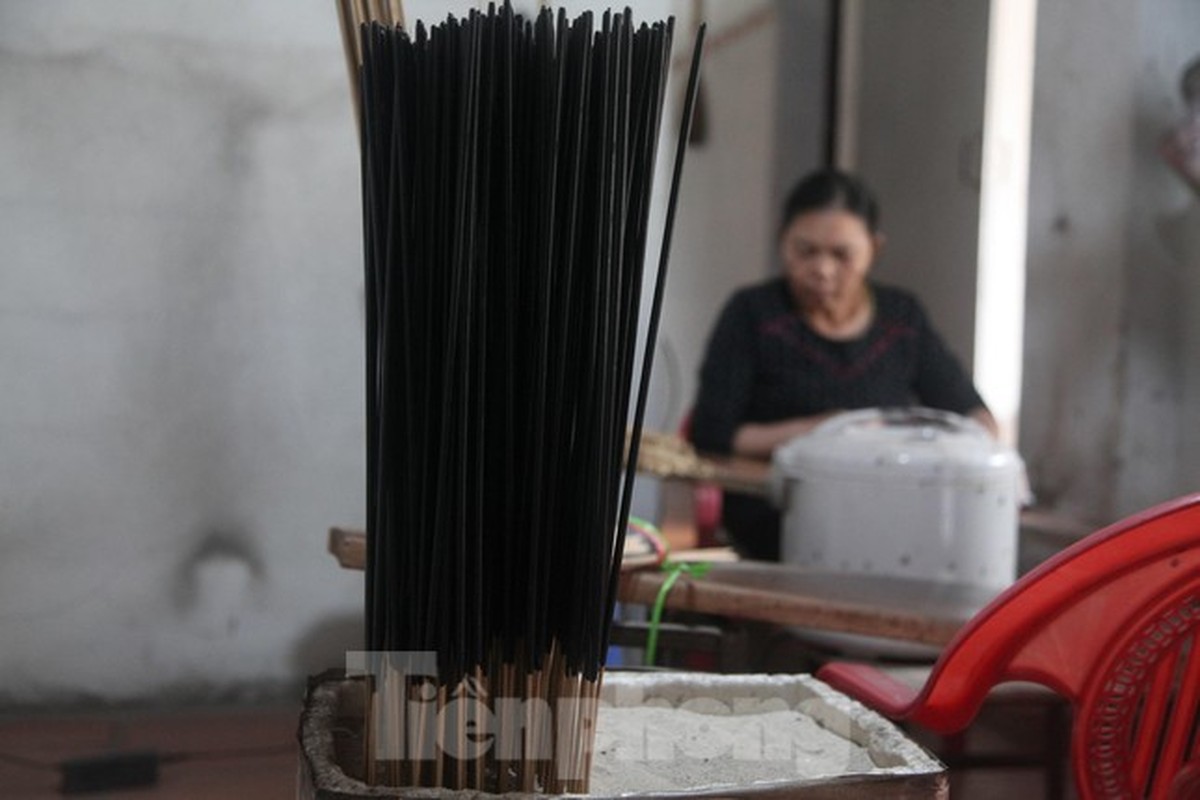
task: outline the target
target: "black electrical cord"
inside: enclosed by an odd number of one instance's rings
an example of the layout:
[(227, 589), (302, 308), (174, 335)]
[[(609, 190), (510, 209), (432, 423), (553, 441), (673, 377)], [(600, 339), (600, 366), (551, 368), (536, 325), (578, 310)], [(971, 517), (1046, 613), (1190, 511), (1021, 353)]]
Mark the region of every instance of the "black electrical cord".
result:
[(296, 744), (192, 751), (122, 750), (52, 761), (48, 761), (7, 752), (0, 752), (0, 762), (38, 771), (60, 774), (62, 780), (61, 789), (62, 794), (76, 794), (151, 786), (156, 783), (162, 766), (193, 761), (217, 761), (246, 758), (260, 758), (296, 753)]

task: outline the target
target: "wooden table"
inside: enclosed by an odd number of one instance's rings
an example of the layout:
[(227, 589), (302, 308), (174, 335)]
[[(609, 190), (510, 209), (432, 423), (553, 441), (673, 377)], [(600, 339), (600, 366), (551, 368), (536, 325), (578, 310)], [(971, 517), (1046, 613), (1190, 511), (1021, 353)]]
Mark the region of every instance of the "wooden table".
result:
[[(966, 621), (991, 600), (994, 593), (974, 586), (878, 576), (837, 574), (769, 563), (746, 561), (714, 564), (704, 577), (680, 576), (664, 602), (667, 609), (696, 612), (743, 620), (881, 637), (943, 647)], [(623, 574), (619, 594), (621, 603), (652, 605), (667, 575), (661, 571), (641, 570)]]
[[(718, 549), (708, 559), (704, 551), (693, 551), (683, 556), (687, 561), (712, 560), (711, 570), (701, 577), (681, 575), (665, 600), (666, 609), (703, 613), (739, 620), (805, 627), (820, 630), (876, 636), (936, 646), (945, 645), (966, 621), (991, 600), (993, 593), (975, 586), (888, 577), (825, 572), (766, 562), (732, 561), (728, 549)], [(656, 568), (627, 570), (622, 575), (618, 598), (624, 604), (653, 605), (667, 574)], [(366, 558), (363, 532), (333, 527), (329, 536), (329, 549), (343, 567), (362, 570)]]

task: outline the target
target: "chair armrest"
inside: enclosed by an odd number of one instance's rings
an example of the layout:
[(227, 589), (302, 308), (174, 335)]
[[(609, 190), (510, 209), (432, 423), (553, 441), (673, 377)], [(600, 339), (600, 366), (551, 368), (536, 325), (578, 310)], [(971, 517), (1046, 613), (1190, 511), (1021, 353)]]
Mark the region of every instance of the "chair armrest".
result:
[(822, 667), (817, 673), (818, 679), (858, 701), (892, 719), (904, 719), (911, 713), (920, 690), (892, 676), (869, 664), (845, 662), (832, 662)]

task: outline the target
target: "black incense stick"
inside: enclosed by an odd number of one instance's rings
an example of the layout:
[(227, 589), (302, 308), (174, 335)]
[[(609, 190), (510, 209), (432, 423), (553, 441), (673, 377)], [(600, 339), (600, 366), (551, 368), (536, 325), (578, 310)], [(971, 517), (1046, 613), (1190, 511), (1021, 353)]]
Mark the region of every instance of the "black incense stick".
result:
[[(408, 32), (392, 25), (363, 25), (359, 41), (366, 309), (367, 522), (366, 635), (369, 650), (435, 652), (438, 703), (480, 691), (541, 699), (572, 698), (594, 704), (605, 653), (633, 475), (621, 465), (630, 406), (654, 167), (673, 32), (672, 22), (635, 26), (631, 12), (574, 19), (545, 10), (529, 21), (506, 5)], [(578, 792), (587, 780), (559, 778), (544, 754), (534, 753), (513, 767), (449, 757), (384, 770), (390, 780)], [(682, 161), (678, 152), (633, 423), (635, 442), (640, 431)], [(420, 736), (466, 735), (463, 720), (436, 715), (438, 729)], [(576, 745), (552, 755), (574, 769), (587, 764), (585, 750)], [(393, 698), (379, 715), (404, 726), (405, 704)], [(692, 114), (694, 62), (682, 135)], [(521, 730), (521, 721), (509, 719), (499, 725)], [(535, 736), (525, 745), (551, 744)]]
[[(669, 259), (670, 240), (672, 235), (683, 165), (697, 93), (699, 72), (706, 26), (702, 24), (698, 27), (693, 53), (676, 151), (673, 176), (670, 190), (659, 263), (647, 333), (643, 362), (636, 403), (635, 416), (631, 428), (629, 451), (618, 519), (625, 520), (628, 516), (637, 461), (653, 358), (653, 349), (656, 341)], [(619, 558), (611, 571), (608, 590), (608, 607), (614, 608), (619, 576)], [(627, 526), (621, 525), (616, 536), (616, 552), (622, 552)], [(604, 640), (607, 640), (611, 622), (611, 614), (606, 618)]]

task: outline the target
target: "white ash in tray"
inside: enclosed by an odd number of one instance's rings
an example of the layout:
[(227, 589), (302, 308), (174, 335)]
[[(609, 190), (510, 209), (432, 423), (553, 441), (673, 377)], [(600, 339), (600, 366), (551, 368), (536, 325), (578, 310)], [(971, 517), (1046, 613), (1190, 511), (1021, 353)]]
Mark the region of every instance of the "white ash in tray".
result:
[[(648, 676), (611, 675), (605, 678), (605, 695), (598, 719), (590, 794), (609, 795), (744, 785), (766, 782), (791, 782), (830, 776), (869, 774), (879, 769), (867, 749), (855, 741), (866, 738), (842, 713), (830, 714), (829, 700), (791, 677), (746, 684), (745, 675), (734, 681), (721, 679), (733, 676), (688, 676), (684, 682), (669, 678), (657, 684)], [(823, 727), (822, 721), (848, 729), (839, 731)]]
[[(944, 769), (888, 721), (809, 676), (723, 675), (609, 672), (603, 679), (589, 794), (598, 799), (634, 794), (691, 793), (720, 793), (733, 786), (742, 797), (789, 784), (819, 783), (835, 777), (941, 774)], [(345, 774), (333, 758), (333, 725), (345, 702), (334, 683), (316, 688), (302, 722), (304, 751), (311, 760), (314, 778), (323, 789), (357, 797), (397, 797), (395, 789), (383, 786), (369, 787)], [(501, 797), (477, 792), (456, 792), (438, 789), (406, 789), (404, 796), (429, 800), (478, 800)], [(535, 800), (534, 796), (514, 793), (506, 798)]]
[(685, 789), (724, 785), (745, 786), (755, 782), (788, 781), (837, 775), (871, 773), (874, 765), (865, 749), (819, 726), (814, 719), (800, 711), (788, 709), (716, 714), (687, 709), (646, 706), (602, 709), (599, 718), (590, 792), (601, 795)]

